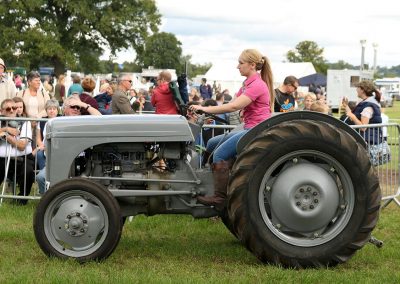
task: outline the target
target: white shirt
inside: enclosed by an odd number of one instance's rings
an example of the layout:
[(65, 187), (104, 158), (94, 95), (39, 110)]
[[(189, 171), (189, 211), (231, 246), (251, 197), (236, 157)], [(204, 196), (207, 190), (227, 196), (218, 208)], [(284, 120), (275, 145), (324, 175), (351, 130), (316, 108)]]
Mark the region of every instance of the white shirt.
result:
[[(366, 107), (362, 110), (361, 115), (361, 116), (365, 117), (369, 119), (371, 119), (374, 113), (373, 108), (371, 107)], [(380, 109), (380, 105), (379, 104), (373, 96), (371, 96), (364, 100), (367, 102), (373, 103), (377, 105)]]
[(32, 130), (30, 121), (26, 121), (26, 123), (25, 121), (20, 129), (20, 135), (16, 137), (17, 140), (24, 139), (28, 139), (28, 143), (23, 151), (18, 150), (17, 148), (13, 146), (9, 143), (3, 139), (0, 143), (0, 157), (7, 157), (11, 150), (11, 157), (15, 157), (27, 155), (32, 153), (32, 147), (31, 143), (32, 139)]
[(30, 117), (38, 117), (39, 112), (38, 107), (38, 101), (37, 96), (31, 96), (29, 97), (29, 101), (28, 103), (30, 107), (30, 114), (29, 112)]

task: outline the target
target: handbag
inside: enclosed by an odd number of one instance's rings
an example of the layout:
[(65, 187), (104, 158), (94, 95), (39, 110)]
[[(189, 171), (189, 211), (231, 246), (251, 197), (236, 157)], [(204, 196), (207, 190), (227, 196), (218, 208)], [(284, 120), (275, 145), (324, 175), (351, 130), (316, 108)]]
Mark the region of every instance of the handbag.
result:
[(388, 163), (391, 159), (391, 151), (387, 141), (384, 140), (382, 143), (374, 145), (369, 145), (369, 153), (371, 162), (373, 166), (377, 166), (382, 165)]

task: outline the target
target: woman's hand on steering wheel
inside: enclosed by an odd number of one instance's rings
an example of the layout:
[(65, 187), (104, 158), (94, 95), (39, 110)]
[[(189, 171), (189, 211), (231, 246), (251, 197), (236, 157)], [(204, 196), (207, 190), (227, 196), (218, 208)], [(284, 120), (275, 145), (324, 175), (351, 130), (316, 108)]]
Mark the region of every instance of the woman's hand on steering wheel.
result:
[(188, 107), (190, 108), (189, 109), (194, 112), (200, 114), (205, 114), (205, 116), (223, 124), (228, 125), (229, 125), (229, 122), (222, 118), (206, 111), (207, 109), (208, 108), (200, 105), (192, 105)]
[(206, 108), (200, 105), (190, 105), (189, 108), (192, 111), (197, 112), (201, 114), (203, 111), (204, 113), (204, 108)]

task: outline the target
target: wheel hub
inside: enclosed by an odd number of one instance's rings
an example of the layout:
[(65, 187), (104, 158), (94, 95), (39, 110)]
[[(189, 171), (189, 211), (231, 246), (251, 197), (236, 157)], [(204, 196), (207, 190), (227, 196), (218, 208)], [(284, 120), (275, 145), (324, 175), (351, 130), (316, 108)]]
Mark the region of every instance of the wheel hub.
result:
[(67, 233), (71, 236), (76, 236), (74, 237), (80, 236), (84, 234), (88, 231), (89, 226), (88, 225), (88, 217), (80, 212), (73, 212), (69, 214), (68, 214), (65, 219), (65, 226)]
[(310, 211), (317, 210), (317, 206), (319, 205), (319, 199), (321, 198), (319, 189), (313, 185), (309, 184), (309, 185), (300, 186), (296, 191), (295, 189), (294, 197), (296, 206), (300, 208), (304, 211)]
[(298, 163), (282, 171), (277, 178), (271, 188), (271, 199), (272, 219), (276, 227), (291, 231), (303, 233), (311, 233), (325, 227), (334, 217), (336, 212), (339, 207), (339, 192), (335, 181), (331, 174), (326, 170), (316, 165), (309, 163)]

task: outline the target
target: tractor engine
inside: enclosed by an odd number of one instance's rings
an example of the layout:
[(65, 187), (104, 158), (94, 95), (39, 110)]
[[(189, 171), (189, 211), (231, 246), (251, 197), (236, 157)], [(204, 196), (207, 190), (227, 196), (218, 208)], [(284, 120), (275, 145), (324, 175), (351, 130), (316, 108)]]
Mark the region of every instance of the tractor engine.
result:
[(119, 189), (151, 189), (163, 189), (160, 184), (154, 188), (154, 183), (150, 183), (145, 180), (152, 179), (167, 179), (175, 173), (181, 166), (181, 159), (184, 149), (180, 143), (174, 142), (168, 143), (129, 143), (107, 144), (97, 145), (85, 154), (86, 165), (82, 175), (84, 176), (99, 177), (101, 183), (109, 188)]

